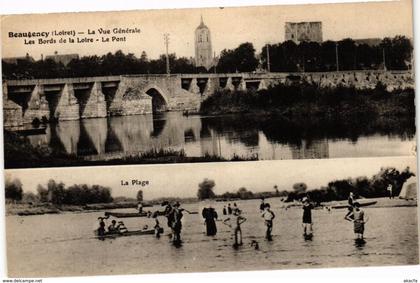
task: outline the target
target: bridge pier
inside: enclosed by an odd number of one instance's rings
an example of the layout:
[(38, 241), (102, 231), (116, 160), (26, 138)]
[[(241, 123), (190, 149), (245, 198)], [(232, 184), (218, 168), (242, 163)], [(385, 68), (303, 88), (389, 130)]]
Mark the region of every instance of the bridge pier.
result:
[(265, 81), (267, 80), (261, 79), (260, 84), (259, 82), (258, 89), (257, 88), (258, 92), (260, 90), (266, 90), (268, 87), (268, 83)]
[[(83, 109), (80, 114), (80, 118), (98, 118), (107, 117), (107, 113), (105, 97), (102, 91), (102, 87), (100, 82), (94, 82), (90, 90), (87, 94), (87, 100), (84, 101)], [(82, 108), (82, 105), (78, 106)]]
[(203, 96), (207, 96), (211, 95), (215, 92), (216, 88), (215, 85), (216, 81), (217, 80), (209, 77), (207, 80), (203, 93)]
[(41, 121), (44, 117), (48, 119), (50, 118), (50, 112), (48, 102), (45, 95), (44, 90), (44, 85), (37, 84), (34, 88), (30, 95), (29, 101), (28, 102), (27, 107), (23, 114), (23, 123), (33, 123), (34, 119), (38, 119)]
[(6, 83), (4, 83), (3, 86), (3, 123), (4, 127), (18, 127), (23, 126), (23, 116), (22, 107), (8, 98), (8, 88)]
[(200, 90), (197, 83), (197, 79), (195, 78), (193, 78), (190, 84), (190, 86), (188, 90), (190, 92), (194, 94), (200, 94)]
[(233, 84), (232, 77), (228, 77), (227, 80), (226, 84), (225, 89), (233, 91), (235, 90), (235, 86)]
[(68, 120), (79, 120), (80, 118), (79, 108), (79, 104), (74, 92), (73, 83), (66, 83), (61, 91), (58, 95), (58, 99), (56, 107), (52, 111), (51, 116), (61, 121)]

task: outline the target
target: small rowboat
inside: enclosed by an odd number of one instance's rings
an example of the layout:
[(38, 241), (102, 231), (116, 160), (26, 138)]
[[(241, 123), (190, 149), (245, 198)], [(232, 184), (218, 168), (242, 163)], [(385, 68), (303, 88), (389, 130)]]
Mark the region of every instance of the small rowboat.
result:
[(152, 214), (151, 213), (145, 212), (140, 213), (140, 212), (129, 213), (119, 212), (105, 212), (105, 216), (112, 216), (118, 218), (122, 218), (139, 217), (147, 217)]
[[(155, 229), (150, 229), (148, 230), (141, 230), (129, 231), (117, 233), (106, 233), (105, 235), (101, 236), (97, 235), (97, 231), (95, 231), (95, 238), (102, 239), (109, 238), (113, 238), (131, 236), (151, 235), (153, 235), (156, 233)], [(161, 234), (164, 232), (163, 228), (159, 228), (159, 234)]]
[(129, 213), (121, 212), (105, 212), (105, 216), (112, 216), (118, 218), (122, 218), (141, 217), (145, 217), (160, 216), (165, 215), (164, 212), (157, 211), (153, 212), (147, 211), (149, 212), (141, 212), (143, 213), (135, 212), (127, 212)]
[[(360, 205), (360, 207), (363, 207), (373, 205), (377, 203), (377, 201), (367, 201), (363, 202), (357, 201)], [(332, 208), (336, 209), (340, 209), (347, 208), (350, 206), (347, 204), (341, 204), (343, 205), (339, 204), (341, 205), (336, 205), (332, 206)]]

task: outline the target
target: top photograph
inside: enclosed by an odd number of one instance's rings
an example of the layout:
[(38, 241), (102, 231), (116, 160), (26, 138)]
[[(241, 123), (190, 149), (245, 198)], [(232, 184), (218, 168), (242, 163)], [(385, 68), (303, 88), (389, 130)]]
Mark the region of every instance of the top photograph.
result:
[(2, 85), (5, 169), (20, 168), (247, 161), (270, 160), (408, 156), (416, 154), (416, 145), (412, 0), (385, 2), (180, 9), (77, 13), (15, 15), (1, 15)]

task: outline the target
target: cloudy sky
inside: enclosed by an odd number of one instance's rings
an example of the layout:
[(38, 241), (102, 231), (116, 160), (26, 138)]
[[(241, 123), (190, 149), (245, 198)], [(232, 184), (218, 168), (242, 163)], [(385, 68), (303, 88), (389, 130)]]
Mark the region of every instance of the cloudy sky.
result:
[[(198, 184), (206, 178), (214, 180), (216, 184), (215, 192), (219, 194), (229, 191), (233, 192), (241, 187), (245, 187), (255, 192), (268, 191), (273, 190), (273, 186), (277, 185), (280, 190), (291, 190), (294, 183), (305, 182), (310, 190), (326, 184), (331, 181), (351, 177), (365, 176), (370, 177), (379, 172), (380, 168), (391, 166), (401, 170), (408, 166), (414, 171), (416, 167), (416, 161), (414, 157), (386, 157), (384, 158), (354, 158), (311, 160), (293, 160), (246, 162), (157, 165), (65, 168), (6, 170), (6, 178), (19, 178), (22, 182), (24, 191), (31, 191), (35, 192), (38, 184), (46, 185), (49, 179), (63, 182), (68, 186), (75, 184), (97, 184), (112, 187), (113, 196), (125, 196), (134, 197), (139, 189), (143, 190), (145, 199), (161, 197), (195, 197), (198, 188)], [(149, 185), (144, 187), (131, 185), (132, 179), (137, 180), (149, 181)], [(121, 180), (131, 183), (127, 186), (121, 186)]]
[[(194, 30), (199, 24), (202, 14), (205, 24), (210, 28), (214, 51), (218, 54), (223, 48), (233, 48), (246, 41), (252, 42), (259, 52), (265, 43), (272, 43), (284, 40), (284, 23), (288, 21), (323, 21), (323, 40), (336, 40), (348, 37), (355, 38), (380, 38), (388, 36), (405, 35), (412, 38), (412, 10), (411, 1), (407, 0), (389, 2), (303, 5), (284, 6), (268, 6), (241, 8), (180, 9), (119, 12), (48, 14), (5, 16), (1, 18), (2, 38), (2, 57), (22, 56), (29, 52), (36, 60), (42, 55), (53, 54), (55, 50), (62, 54), (69, 53), (77, 53), (81, 55), (100, 55), (120, 49), (140, 56), (141, 52), (145, 49), (150, 58), (155, 58), (164, 52), (163, 33), (170, 33), (170, 45), (169, 50), (180, 56), (194, 56)], [(87, 29), (114, 28), (140, 28), (142, 33), (127, 36), (127, 41), (118, 43), (103, 43), (97, 42), (86, 44), (67, 44), (33, 45), (25, 45), (22, 39), (8, 38), (9, 32), (47, 31), (75, 30), (87, 33)], [(96, 34), (95, 38), (101, 39)]]

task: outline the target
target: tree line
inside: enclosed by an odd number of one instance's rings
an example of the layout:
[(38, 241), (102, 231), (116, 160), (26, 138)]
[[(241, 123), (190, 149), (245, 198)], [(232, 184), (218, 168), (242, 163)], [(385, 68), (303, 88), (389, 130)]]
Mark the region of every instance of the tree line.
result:
[(414, 117), (415, 113), (415, 93), (413, 89), (407, 89), (403, 91), (397, 90), (390, 91), (386, 89), (385, 85), (380, 82), (377, 83), (374, 89), (358, 89), (353, 86), (349, 86), (339, 85), (335, 87), (323, 87), (314, 83), (304, 82), (297, 84), (292, 82), (291, 84), (278, 84), (262, 90), (256, 91), (252, 90), (242, 91), (218, 90), (212, 95), (206, 98), (200, 105), (200, 113), (205, 114), (238, 113), (246, 113), (262, 111), (284, 115), (288, 117), (296, 117), (311, 116), (337, 118), (350, 117), (378, 117), (384, 114), (391, 116), (399, 117), (403, 116), (410, 117)]
[[(336, 71), (338, 59), (338, 70), (390, 69), (395, 70), (405, 70), (410, 68), (413, 47), (411, 41), (403, 36), (397, 36), (393, 38), (385, 38), (377, 45), (360, 44), (349, 38), (338, 41), (325, 41), (320, 44), (316, 42), (302, 42), (296, 45), (292, 40), (274, 44), (266, 44), (257, 55), (254, 45), (248, 42), (240, 44), (236, 49), (224, 49), (217, 60), (217, 64), (208, 70), (203, 67), (195, 67), (193, 58), (179, 57), (174, 54), (169, 54), (170, 73), (213, 73), (252, 72), (270, 69), (271, 72), (295, 72)], [(166, 74), (166, 55), (161, 55), (156, 59), (149, 59), (144, 50), (139, 58), (132, 53), (126, 54), (120, 50), (113, 53), (108, 53), (102, 56), (84, 56), (73, 60), (66, 66), (51, 59), (34, 61), (24, 59), (20, 59), (13, 63), (2, 61), (3, 79), (28, 79), (74, 77), (123, 75), (134, 74)]]
[(362, 197), (367, 198), (385, 197), (389, 196), (387, 188), (390, 183), (393, 187), (393, 194), (397, 197), (400, 193), (403, 185), (413, 174), (408, 167), (401, 171), (391, 167), (384, 167), (376, 174), (369, 178), (364, 176), (362, 177), (343, 179), (331, 181), (326, 185), (316, 189), (308, 190), (306, 183), (295, 183), (291, 190), (283, 190), (279, 191), (278, 187), (274, 185), (274, 190), (270, 192), (255, 193), (243, 187), (239, 188), (236, 192), (226, 192), (220, 195), (214, 193), (215, 184), (214, 180), (204, 179), (198, 186), (197, 196), (199, 200), (210, 199), (252, 199), (272, 197), (284, 197), (285, 202), (291, 202), (296, 200), (300, 200), (304, 197), (308, 197), (314, 202), (319, 204), (323, 202), (345, 200), (349, 197), (350, 192), (353, 192), (356, 198)]
[(270, 60), (270, 71), (275, 72), (298, 72), (302, 71), (306, 72), (360, 70), (384, 69), (393, 70), (405, 70), (410, 69), (413, 49), (413, 46), (410, 40), (403, 36), (397, 36), (393, 38), (385, 38), (377, 45), (369, 45), (365, 43), (358, 43), (352, 39), (348, 38), (338, 41), (325, 41), (320, 44), (316, 42), (302, 42), (298, 45), (291, 41), (275, 44), (268, 44), (263, 47), (261, 53), (262, 66), (267, 70), (267, 49)]
[(99, 185), (94, 185), (90, 186), (86, 184), (77, 185), (77, 184), (68, 187), (67, 188), (63, 182), (57, 182), (53, 179), (49, 180), (46, 186), (38, 185), (36, 194), (31, 192), (24, 192), (21, 181), (18, 179), (6, 179), (5, 186), (5, 194), (6, 200), (10, 201), (32, 203), (50, 203), (56, 205), (82, 205), (98, 203), (109, 203), (113, 201), (110, 188)]
[(397, 197), (400, 193), (403, 185), (413, 174), (408, 166), (404, 170), (400, 171), (392, 167), (384, 167), (376, 174), (370, 178), (366, 177), (351, 178), (332, 181), (325, 186), (313, 190), (307, 191), (305, 187), (294, 187), (294, 190), (288, 194), (286, 201), (301, 200), (304, 196), (308, 196), (313, 201), (317, 203), (339, 200), (345, 200), (349, 197), (349, 193), (352, 192), (356, 198), (362, 197), (366, 198), (389, 197), (389, 192), (386, 187), (391, 184), (393, 188), (393, 195)]

